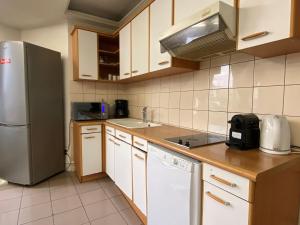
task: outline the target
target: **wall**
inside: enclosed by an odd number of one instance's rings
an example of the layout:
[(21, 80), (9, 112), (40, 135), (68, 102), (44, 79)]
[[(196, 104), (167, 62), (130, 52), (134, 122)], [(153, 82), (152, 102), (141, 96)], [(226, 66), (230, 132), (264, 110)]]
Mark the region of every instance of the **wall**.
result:
[(300, 146), (300, 106), (299, 102), (300, 94), (300, 53), (266, 59), (261, 59), (240, 53), (211, 59), (201, 64), (201, 70), (195, 72), (183, 74), (126, 85), (127, 93), (124, 97), (128, 98), (130, 105), (130, 113), (132, 117), (141, 118), (141, 113), (142, 107), (149, 106), (149, 119), (166, 124), (199, 130), (213, 132), (223, 134), (228, 134), (229, 127), (227, 123), (234, 114), (252, 112), (257, 114), (261, 117), (268, 114), (273, 114), (286, 115), (290, 123), (292, 132), (292, 144)]
[(6, 40), (16, 41), (20, 40), (20, 31), (15, 29), (4, 26), (0, 24), (0, 41), (8, 41)]

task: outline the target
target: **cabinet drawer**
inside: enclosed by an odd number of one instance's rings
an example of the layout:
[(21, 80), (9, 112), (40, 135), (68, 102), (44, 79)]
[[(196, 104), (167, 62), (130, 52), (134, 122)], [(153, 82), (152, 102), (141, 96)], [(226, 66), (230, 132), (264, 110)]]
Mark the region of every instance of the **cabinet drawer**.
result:
[(132, 144), (132, 135), (129, 134), (119, 130), (116, 130), (116, 137), (123, 141), (128, 143), (131, 144)]
[(81, 133), (97, 133), (101, 132), (101, 125), (93, 125), (91, 126), (82, 126), (81, 129)]
[(203, 196), (203, 225), (234, 225), (232, 224), (241, 225), (248, 225), (249, 211), (250, 204), (247, 202), (219, 188), (204, 181)]
[(146, 152), (147, 152), (148, 143), (147, 140), (134, 136), (133, 137), (133, 146), (134, 146)]
[(208, 164), (203, 164), (203, 180), (204, 180), (225, 190), (235, 195), (248, 201), (249, 199), (250, 185), (250, 181), (247, 179), (243, 177), (234, 174), (219, 168), (212, 166)]
[(114, 136), (115, 136), (115, 128), (108, 126), (106, 126), (105, 129), (106, 129), (106, 133), (111, 135)]

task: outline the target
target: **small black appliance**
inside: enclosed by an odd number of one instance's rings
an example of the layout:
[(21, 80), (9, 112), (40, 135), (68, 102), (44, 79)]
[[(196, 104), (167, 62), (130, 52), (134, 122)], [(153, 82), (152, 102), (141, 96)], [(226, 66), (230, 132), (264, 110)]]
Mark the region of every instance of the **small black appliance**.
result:
[(71, 106), (71, 116), (72, 120), (77, 121), (96, 120), (104, 119), (108, 119), (109, 111), (109, 106), (107, 103), (103, 102), (73, 102)]
[(259, 123), (259, 119), (256, 115), (251, 113), (252, 114), (239, 114), (232, 117), (231, 121), (228, 121), (231, 125), (229, 137), (229, 140), (225, 141), (228, 146), (235, 147), (241, 150), (246, 150), (250, 149), (257, 148), (259, 147), (260, 133)]
[(119, 99), (115, 100), (115, 118), (127, 118), (129, 114), (128, 105), (128, 101), (126, 100)]

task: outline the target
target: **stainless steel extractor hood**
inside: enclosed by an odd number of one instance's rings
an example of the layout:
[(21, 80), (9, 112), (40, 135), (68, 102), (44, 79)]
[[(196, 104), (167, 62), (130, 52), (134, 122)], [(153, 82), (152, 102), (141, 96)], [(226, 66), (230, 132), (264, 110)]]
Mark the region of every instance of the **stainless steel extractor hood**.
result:
[(161, 48), (162, 52), (168, 51), (173, 57), (181, 58), (195, 61), (199, 61), (205, 57), (225, 54), (236, 49), (236, 8), (234, 3), (235, 1), (226, 0), (226, 2), (220, 1), (200, 11), (189, 18), (170, 28), (160, 40)]

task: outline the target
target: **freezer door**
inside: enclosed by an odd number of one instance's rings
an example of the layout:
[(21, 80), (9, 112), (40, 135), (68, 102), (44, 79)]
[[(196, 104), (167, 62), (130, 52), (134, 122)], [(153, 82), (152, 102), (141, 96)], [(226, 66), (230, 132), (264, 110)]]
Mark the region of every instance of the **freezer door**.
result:
[(0, 126), (0, 178), (8, 181), (13, 183), (24, 184), (30, 184), (30, 159), (29, 152), (28, 134), (29, 128), (26, 126), (17, 126), (13, 127), (5, 126)]
[(0, 124), (23, 125), (27, 124), (27, 120), (26, 99), (27, 99), (26, 86), (25, 65), (24, 58), (24, 46), (22, 42), (0, 42), (0, 107)]

